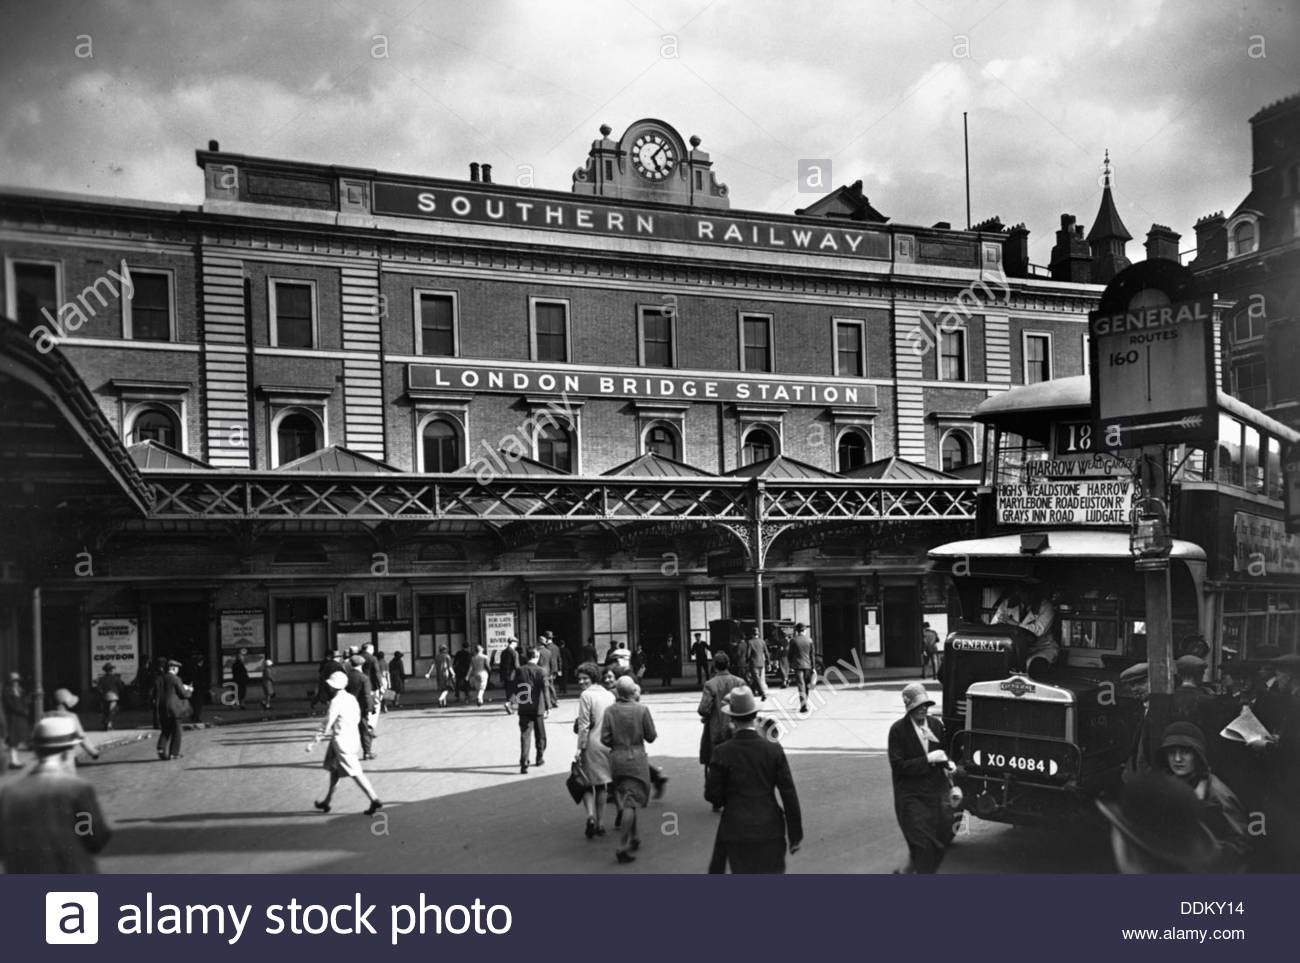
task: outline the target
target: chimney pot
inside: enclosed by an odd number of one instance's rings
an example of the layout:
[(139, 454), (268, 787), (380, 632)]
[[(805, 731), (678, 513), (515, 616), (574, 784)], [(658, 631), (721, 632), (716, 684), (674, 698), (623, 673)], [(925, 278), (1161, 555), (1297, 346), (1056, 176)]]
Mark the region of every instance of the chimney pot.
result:
[(472, 162), (469, 164), (470, 172), (470, 178), (471, 182), (478, 182), (480, 179), (480, 165), (476, 162)]
[(491, 175), (492, 165), (486, 163), (481, 165), (481, 175), (483, 183), (491, 183), (492, 181)]
[(214, 139), (208, 141), (208, 150), (211, 152), (219, 152), (219, 142)]

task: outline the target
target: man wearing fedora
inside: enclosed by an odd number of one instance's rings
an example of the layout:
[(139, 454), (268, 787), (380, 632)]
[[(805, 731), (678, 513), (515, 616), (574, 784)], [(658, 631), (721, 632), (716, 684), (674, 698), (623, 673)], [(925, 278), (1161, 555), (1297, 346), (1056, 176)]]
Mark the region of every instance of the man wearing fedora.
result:
[(787, 842), (790, 855), (799, 850), (803, 836), (800, 805), (786, 756), (780, 744), (761, 735), (757, 723), (758, 704), (748, 686), (732, 690), (721, 712), (729, 718), (734, 730), (732, 737), (714, 748), (706, 772), (705, 799), (723, 811), (716, 837), (709, 873), (724, 873), (728, 863), (734, 874), (784, 873)]
[(92, 874), (98, 871), (94, 855), (104, 847), (111, 834), (91, 784), (76, 775), (72, 759), (80, 742), (74, 717), (50, 714), (36, 724), (31, 742), (38, 761), (28, 774), (0, 789), (0, 860), (9, 874), (42, 874), (49, 873)]
[(893, 785), (895, 813), (909, 850), (908, 873), (927, 874), (936, 873), (946, 847), (954, 837), (946, 803), (950, 793), (944, 731), (940, 722), (929, 715), (928, 709), (935, 704), (921, 682), (907, 684), (901, 692), (906, 714), (891, 726), (888, 736), (888, 751)]
[(181, 758), (182, 736), (182, 722), (188, 710), (187, 700), (193, 694), (193, 688), (181, 681), (179, 674), (181, 663), (174, 658), (167, 661), (167, 671), (162, 681), (159, 703), (161, 730), (157, 748), (158, 757), (163, 760), (173, 760)]

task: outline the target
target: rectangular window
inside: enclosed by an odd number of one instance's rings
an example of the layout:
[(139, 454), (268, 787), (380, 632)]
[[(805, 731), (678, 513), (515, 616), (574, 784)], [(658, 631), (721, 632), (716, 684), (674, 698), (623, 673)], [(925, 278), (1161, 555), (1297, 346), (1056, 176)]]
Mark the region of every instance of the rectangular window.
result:
[(862, 339), (862, 324), (854, 322), (837, 322), (835, 326), (836, 338), (836, 362), (835, 375), (842, 377), (863, 377), (865, 373)]
[(1240, 400), (1257, 409), (1262, 409), (1268, 407), (1268, 389), (1267, 366), (1265, 359), (1257, 355), (1234, 361), (1232, 368), (1232, 374), (1234, 385), (1234, 393)]
[(673, 335), (674, 319), (672, 315), (658, 307), (639, 308), (641, 365), (652, 367), (675, 367)]
[(272, 600), (275, 635), (275, 661), (282, 664), (319, 662), (324, 656), (326, 648), (328, 603), (325, 596), (278, 597)]
[(1023, 337), (1024, 363), (1024, 384), (1032, 384), (1052, 380), (1051, 340), (1050, 335), (1025, 333)]
[(797, 624), (801, 623), (806, 626), (811, 625), (810, 610), (810, 598), (805, 597), (779, 597), (779, 619), (788, 620)]
[(546, 301), (534, 299), (532, 303), (533, 321), (534, 360), (567, 363), (569, 359), (568, 336), (568, 303), (563, 301)]
[(962, 381), (966, 380), (965, 331), (959, 330), (950, 332), (940, 332), (939, 378), (943, 380)]
[(614, 640), (630, 642), (628, 634), (628, 605), (625, 597), (597, 597), (592, 602), (592, 621), (594, 642), (597, 653), (597, 661), (602, 663)]
[(310, 282), (295, 282), (271, 280), (270, 284), (271, 328), (272, 343), (279, 347), (315, 348), (315, 310), (314, 285)]
[(432, 659), (439, 649), (445, 647), (448, 653), (454, 655), (467, 640), (465, 595), (461, 594), (420, 594), (415, 597), (417, 620), (416, 658)]
[(131, 340), (165, 341), (173, 340), (172, 273), (131, 269), (132, 296), (124, 300), (125, 314), (125, 336)]
[(395, 620), (399, 618), (398, 609), (398, 593), (380, 593), (377, 598), (378, 602), (378, 618), (382, 620)]
[(455, 357), (457, 353), (456, 334), (456, 298), (452, 294), (417, 291), (416, 296), (418, 345), (416, 353), (427, 356)]
[(694, 635), (700, 632), (707, 644), (710, 640), (709, 627), (710, 622), (722, 619), (722, 601), (720, 596), (709, 598), (690, 598), (689, 606), (690, 637), (688, 641), (688, 646), (694, 643)]
[(768, 372), (773, 371), (771, 336), (771, 317), (758, 315), (741, 315), (742, 335), (743, 371)]
[[(50, 317), (58, 320), (58, 310), (60, 302), (59, 264), (50, 262), (11, 261), (9, 265), (9, 276), (7, 280), (8, 299), (7, 312), (26, 329), (41, 324), (48, 325)], [(49, 314), (48, 319), (42, 309)]]
[(345, 594), (344, 602), (345, 619), (349, 621), (365, 621), (367, 617), (366, 595), (362, 594)]

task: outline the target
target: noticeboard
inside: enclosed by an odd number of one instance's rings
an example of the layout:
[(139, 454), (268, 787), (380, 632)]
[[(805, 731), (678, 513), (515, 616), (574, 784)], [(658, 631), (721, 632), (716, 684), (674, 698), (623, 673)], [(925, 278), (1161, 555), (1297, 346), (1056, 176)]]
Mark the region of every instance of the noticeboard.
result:
[(1211, 445), (1218, 434), (1213, 327), (1213, 295), (1199, 293), (1190, 271), (1173, 261), (1147, 260), (1124, 270), (1108, 285), (1097, 310), (1089, 315), (1089, 366), (1092, 394), (1093, 449), (1109, 451), (1161, 444)]
[(132, 616), (97, 615), (90, 618), (91, 671), (94, 679), (102, 673), (103, 664), (112, 664), (116, 673), (126, 682), (135, 681), (140, 670), (139, 653), (139, 620)]

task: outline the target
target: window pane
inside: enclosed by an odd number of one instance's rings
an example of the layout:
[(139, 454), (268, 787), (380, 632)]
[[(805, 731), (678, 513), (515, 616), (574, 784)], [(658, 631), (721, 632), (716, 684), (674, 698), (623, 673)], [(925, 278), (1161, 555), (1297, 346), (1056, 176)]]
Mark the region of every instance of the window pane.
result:
[(643, 356), (645, 366), (672, 367), (672, 361), (671, 319), (657, 309), (644, 311), (642, 315)]
[(175, 419), (168, 414), (155, 408), (137, 415), (133, 423), (131, 439), (131, 444), (149, 440), (173, 448), (178, 448), (178, 433)]
[(745, 371), (771, 371), (770, 332), (768, 318), (747, 318), (743, 319), (744, 355)]
[(836, 328), (838, 367), (837, 374), (844, 377), (862, 377), (864, 373), (862, 360), (860, 330), (859, 326), (852, 324), (838, 324)]
[(459, 594), (416, 595), (417, 631), (417, 657), (428, 659), (433, 657), (438, 650), (445, 647), (449, 654), (454, 654), (466, 640), (466, 609), (464, 596)]
[(422, 355), (443, 356), (454, 356), (454, 303), (452, 297), (446, 295), (428, 294), (420, 294), (421, 351)]
[(294, 414), (284, 418), (280, 423), (277, 435), (279, 446), (279, 463), (282, 465), (316, 451), (319, 447), (316, 422), (305, 414)]
[(311, 304), (311, 286), (306, 284), (276, 283), (275, 290), (277, 345), (285, 347), (313, 347), (313, 338)]
[(567, 362), (566, 329), (567, 306), (561, 304), (536, 303), (534, 307), (535, 313), (535, 329), (537, 352), (537, 360)]
[(658, 456), (674, 459), (678, 458), (675, 434), (669, 428), (658, 426), (651, 429), (647, 434), (647, 449)]
[(549, 426), (542, 431), (538, 438), (538, 460), (559, 470), (566, 473), (572, 471), (570, 434), (565, 430), (556, 426)]
[(133, 339), (164, 341), (171, 339), (170, 299), (169, 294), (169, 275), (134, 271), (131, 275), (133, 291), (131, 302), (131, 335)]
[(968, 464), (970, 460), (970, 451), (969, 444), (963, 433), (955, 431), (945, 436), (942, 447), (942, 466), (945, 471)]
[(940, 358), (940, 377), (945, 380), (965, 380), (964, 345), (964, 338), (962, 332), (940, 332), (941, 353)]
[(26, 327), (48, 322), (41, 309), (46, 309), (51, 317), (57, 318), (57, 271), (55, 266), (15, 262), (13, 266), (17, 320)]
[(1031, 384), (1049, 380), (1050, 376), (1050, 365), (1048, 351), (1049, 339), (1042, 336), (1031, 335), (1026, 338), (1025, 346), (1026, 360), (1026, 383)]
[(842, 472), (865, 465), (867, 461), (867, 446), (864, 436), (857, 432), (851, 431), (845, 433), (840, 440), (838, 448), (838, 469)]
[(458, 435), (453, 427), (445, 421), (435, 420), (426, 425), (423, 434), (423, 471), (433, 473), (448, 473), (454, 471), (461, 466)]
[(769, 432), (764, 429), (754, 429), (746, 436), (742, 456), (742, 463), (747, 465), (771, 459), (775, 456), (775, 441)]

